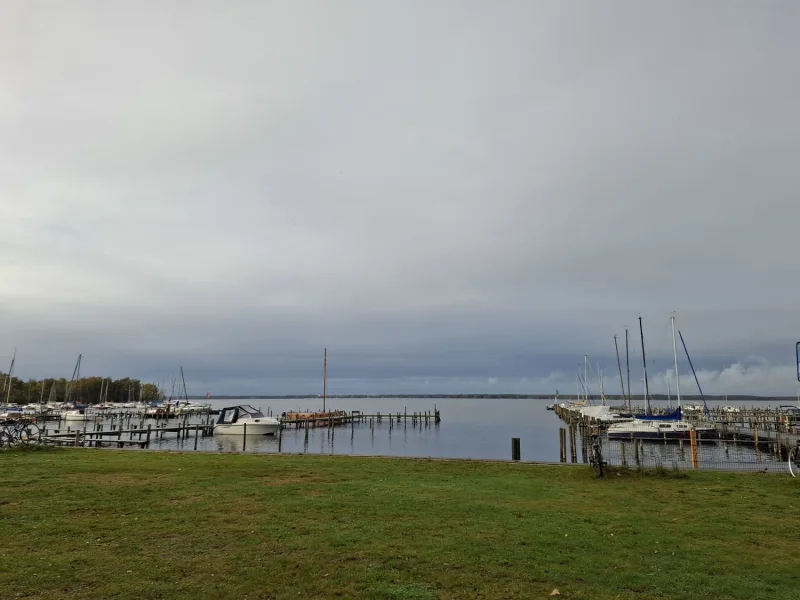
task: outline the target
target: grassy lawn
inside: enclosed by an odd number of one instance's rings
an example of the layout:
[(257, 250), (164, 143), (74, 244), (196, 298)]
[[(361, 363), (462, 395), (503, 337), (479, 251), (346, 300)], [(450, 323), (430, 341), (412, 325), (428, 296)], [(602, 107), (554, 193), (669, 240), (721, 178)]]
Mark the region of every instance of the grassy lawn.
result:
[(623, 474), (596, 481), (588, 469), (511, 464), (309, 456), (177, 454), (92, 450), (56, 450), (44, 452), (8, 452), (0, 455), (0, 598), (80, 599), (221, 598), (544, 598), (557, 588), (561, 598), (610, 599), (797, 599), (800, 595), (800, 482), (784, 475), (708, 473), (664, 477)]

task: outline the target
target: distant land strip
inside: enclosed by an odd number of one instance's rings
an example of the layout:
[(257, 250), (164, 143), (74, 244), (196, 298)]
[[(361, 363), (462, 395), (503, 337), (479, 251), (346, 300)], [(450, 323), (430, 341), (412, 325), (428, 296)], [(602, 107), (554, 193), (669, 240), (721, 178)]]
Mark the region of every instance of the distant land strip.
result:
[[(355, 399), (359, 398), (368, 399), (386, 398), (409, 399), (515, 399), (554, 400), (554, 396), (550, 394), (345, 394), (341, 395), (327, 395), (327, 399)], [(751, 401), (755, 402), (776, 400), (797, 401), (795, 396), (729, 395), (725, 396), (705, 396), (706, 401)], [(303, 395), (241, 395), (212, 394), (211, 399), (310, 399), (321, 398), (322, 394), (316, 395), (309, 394)], [(701, 402), (703, 397), (696, 395), (682, 395), (681, 402), (694, 401)], [(605, 395), (606, 402), (618, 402), (622, 401), (619, 395)], [(667, 401), (667, 396), (662, 394), (655, 394), (650, 396), (651, 400), (662, 401)], [(631, 395), (631, 401), (645, 402), (643, 395)], [(566, 401), (575, 400), (572, 396), (559, 396), (558, 401)], [(188, 395), (189, 399), (206, 399), (205, 395)], [(677, 403), (677, 397), (671, 396), (672, 402)], [(592, 400), (601, 400), (596, 395)]]

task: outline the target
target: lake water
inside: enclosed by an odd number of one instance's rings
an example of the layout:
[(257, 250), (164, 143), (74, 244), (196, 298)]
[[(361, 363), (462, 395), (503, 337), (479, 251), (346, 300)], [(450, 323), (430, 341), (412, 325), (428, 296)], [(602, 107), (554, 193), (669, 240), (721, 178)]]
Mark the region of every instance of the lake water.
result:
[[(390, 427), (388, 418), (371, 426), (369, 421), (332, 428), (322, 427), (307, 430), (290, 428), (284, 429), (280, 441), (280, 452), (347, 455), (376, 455), (510, 460), (511, 456), (511, 438), (520, 438), (521, 460), (551, 462), (559, 462), (559, 428), (565, 425), (546, 405), (553, 401), (536, 399), (402, 398), (333, 398), (328, 400), (327, 409), (359, 410), (367, 414), (409, 413), (440, 410), (442, 423), (413, 426), (410, 420)], [(278, 437), (248, 435), (246, 442), (240, 435), (218, 435), (198, 439), (198, 450), (213, 451), (245, 451), (249, 453), (279, 453)], [(240, 404), (250, 404), (276, 416), (288, 410), (321, 410), (321, 399), (288, 399), (250, 400), (221, 398), (210, 400), (214, 409)], [(151, 440), (152, 449), (193, 450), (195, 439), (178, 440), (175, 434), (166, 434), (164, 440)], [(688, 459), (684, 452), (677, 456), (674, 445), (660, 448), (652, 444), (647, 451), (657, 460), (663, 459), (666, 467), (678, 457), (683, 467)], [(742, 455), (742, 447), (714, 446), (702, 447), (701, 456), (719, 451), (721, 458), (736, 456), (744, 463), (755, 457)], [(711, 401), (708, 406), (729, 405), (766, 407), (790, 403), (784, 400), (773, 402)], [(666, 402), (653, 402), (654, 406), (666, 406)]]

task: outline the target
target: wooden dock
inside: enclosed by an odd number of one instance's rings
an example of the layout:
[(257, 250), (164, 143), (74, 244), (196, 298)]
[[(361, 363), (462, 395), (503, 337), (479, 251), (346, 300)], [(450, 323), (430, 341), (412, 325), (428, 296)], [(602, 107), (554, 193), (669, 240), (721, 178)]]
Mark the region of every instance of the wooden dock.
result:
[(297, 413), (289, 412), (279, 418), (282, 428), (305, 428), (345, 426), (349, 424), (353, 426), (357, 423), (368, 423), (372, 426), (388, 421), (390, 427), (397, 425), (410, 423), (412, 426), (438, 424), (442, 421), (440, 412), (435, 406), (433, 411), (424, 411), (408, 413), (408, 411), (383, 414), (379, 412), (374, 414), (368, 414), (355, 410), (350, 412), (342, 411), (334, 411), (326, 413)]
[(178, 439), (187, 439), (193, 436), (197, 447), (198, 438), (213, 435), (213, 424), (210, 419), (202, 423), (181, 423), (171, 424), (165, 423), (154, 428), (152, 424), (126, 429), (121, 422), (116, 425), (112, 424), (106, 429), (103, 424), (95, 423), (91, 430), (87, 427), (73, 429), (67, 426), (66, 430), (54, 430), (44, 429), (41, 434), (44, 442), (60, 445), (95, 447), (101, 447), (105, 445), (121, 448), (128, 446), (138, 446), (142, 448), (148, 448), (152, 440), (164, 439), (165, 434), (176, 434)]

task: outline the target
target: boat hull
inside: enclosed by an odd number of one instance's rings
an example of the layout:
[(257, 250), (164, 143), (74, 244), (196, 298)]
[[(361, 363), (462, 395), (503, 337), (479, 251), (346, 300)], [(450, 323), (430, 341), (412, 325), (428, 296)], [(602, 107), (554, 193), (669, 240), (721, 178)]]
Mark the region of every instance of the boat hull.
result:
[(90, 421), (95, 420), (96, 417), (92, 415), (80, 414), (67, 414), (62, 416), (63, 420), (68, 421)]
[[(608, 432), (608, 440), (617, 440), (621, 441), (632, 440), (651, 440), (655, 441), (672, 440), (690, 440), (691, 433), (687, 431), (670, 431), (666, 432), (650, 431), (630, 431), (626, 432)], [(718, 435), (716, 431), (712, 430), (705, 430), (701, 431), (697, 431), (697, 440), (701, 441), (718, 439)]]
[(217, 435), (248, 435), (275, 435), (280, 429), (280, 423), (274, 422), (259, 422), (259, 420), (248, 420), (245, 427), (245, 423), (221, 424), (214, 425), (214, 434)]

